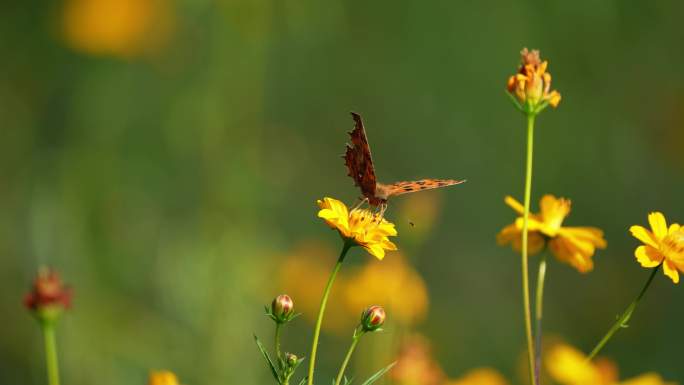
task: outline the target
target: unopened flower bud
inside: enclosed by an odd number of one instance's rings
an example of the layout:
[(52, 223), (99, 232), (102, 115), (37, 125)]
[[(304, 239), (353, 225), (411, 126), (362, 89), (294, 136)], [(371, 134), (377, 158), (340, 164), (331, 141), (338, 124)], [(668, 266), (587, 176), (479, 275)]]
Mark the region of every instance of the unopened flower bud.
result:
[(292, 300), (289, 296), (285, 294), (281, 294), (274, 299), (271, 306), (271, 312), (276, 322), (281, 323), (287, 322), (293, 314), (294, 304)]
[(386, 314), (384, 308), (380, 306), (374, 305), (369, 307), (362, 313), (361, 322), (361, 326), (365, 332), (370, 332), (375, 331), (381, 327), (385, 323)]
[(286, 364), (290, 367), (294, 366), (297, 362), (298, 361), (298, 357), (294, 354), (288, 352), (286, 353), (285, 354), (285, 358)]

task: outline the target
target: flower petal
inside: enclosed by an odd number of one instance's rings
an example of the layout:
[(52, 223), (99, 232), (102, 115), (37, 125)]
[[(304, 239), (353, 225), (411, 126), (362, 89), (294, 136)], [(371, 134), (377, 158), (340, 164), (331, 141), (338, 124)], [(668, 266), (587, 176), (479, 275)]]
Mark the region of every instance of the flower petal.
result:
[(635, 257), (642, 267), (649, 268), (655, 267), (659, 265), (663, 260), (663, 255), (656, 249), (651, 246), (647, 245), (643, 245), (638, 247), (635, 251)]
[(569, 264), (581, 273), (586, 273), (592, 270), (594, 266), (592, 258), (595, 251), (594, 245), (589, 242), (568, 236), (559, 236), (549, 242), (549, 247), (554, 255), (562, 262)]
[(545, 222), (554, 222), (559, 220), (562, 221), (569, 213), (571, 204), (570, 200), (563, 198), (557, 198), (553, 195), (549, 194), (545, 194), (540, 201), (540, 207), (541, 215)]
[(630, 227), (630, 231), (633, 236), (645, 244), (653, 247), (658, 248), (659, 241), (652, 232), (641, 226), (635, 225)]
[(648, 220), (651, 227), (653, 233), (658, 240), (662, 240), (668, 233), (668, 230), (666, 220), (664, 216), (661, 212), (653, 212), (648, 214)]
[(674, 263), (668, 260), (666, 260), (663, 264), (663, 270), (666, 276), (668, 276), (676, 285), (679, 281), (679, 274)]
[(504, 200), (505, 203), (515, 211), (519, 214), (522, 215), (524, 214), (524, 207), (521, 203), (511, 196), (506, 196)]
[(681, 226), (678, 224), (676, 223), (674, 223), (670, 225), (668, 229), (668, 234), (672, 234), (680, 230)]
[(560, 229), (560, 234), (567, 237), (571, 237), (579, 240), (589, 242), (597, 248), (604, 249), (607, 247), (607, 243), (603, 236), (604, 232), (600, 229), (595, 227), (564, 227)]
[[(515, 223), (505, 227), (497, 234), (496, 238), (497, 242), (500, 246), (504, 246), (510, 244), (513, 249), (520, 252), (522, 248), (522, 232), (519, 226)], [(528, 233), (528, 255), (534, 255), (540, 252), (544, 247), (545, 243), (545, 239), (539, 232), (530, 230)]]

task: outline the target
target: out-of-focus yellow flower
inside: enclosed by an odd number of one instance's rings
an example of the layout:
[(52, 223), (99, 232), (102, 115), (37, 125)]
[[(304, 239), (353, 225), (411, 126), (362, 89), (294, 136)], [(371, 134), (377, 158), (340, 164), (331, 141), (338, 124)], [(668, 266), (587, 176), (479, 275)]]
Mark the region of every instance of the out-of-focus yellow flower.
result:
[(489, 368), (477, 368), (471, 370), (461, 377), (460, 378), (446, 381), (443, 385), (508, 385), (508, 382), (500, 373), (493, 369)]
[(523, 111), (536, 114), (548, 105), (550, 105), (555, 108), (560, 103), (561, 95), (556, 90), (551, 91), (551, 75), (547, 72), (548, 62), (542, 61), (538, 50), (529, 51), (526, 47), (521, 52), (521, 64), (519, 68), (518, 73), (509, 77), (507, 84), (507, 89), (509, 93), (515, 97)]
[(612, 361), (605, 359), (599, 359), (592, 362), (588, 362), (585, 355), (575, 348), (566, 344), (556, 344), (549, 349), (545, 356), (545, 363), (548, 373), (552, 379), (562, 385), (674, 385), (673, 383), (665, 382), (660, 375), (651, 372), (620, 382), (618, 376), (618, 369)]
[(401, 347), (396, 366), (390, 372), (390, 376), (394, 382), (399, 385), (439, 385), (443, 384), (445, 377), (444, 373), (438, 363), (434, 360), (429, 343), (425, 338), (419, 335), (415, 335), (408, 338)]
[(62, 15), (63, 32), (66, 40), (72, 48), (89, 54), (128, 57), (136, 56), (146, 50), (157, 47), (166, 40), (170, 31), (172, 19), (168, 0), (67, 0)]
[(663, 214), (659, 212), (653, 212), (648, 215), (648, 219), (651, 229), (651, 231), (641, 226), (635, 225), (630, 227), (630, 231), (633, 236), (645, 244), (635, 249), (635, 255), (638, 262), (645, 268), (652, 268), (662, 264), (664, 273), (676, 284), (679, 282), (679, 274), (678, 270), (684, 272), (684, 229), (678, 223), (673, 223), (668, 227), (666, 220)]
[(660, 375), (656, 373), (651, 372), (649, 373), (643, 374), (634, 378), (621, 382), (620, 385), (676, 385), (676, 382), (668, 382), (664, 381)]
[(149, 375), (148, 385), (179, 385), (177, 377), (173, 372), (167, 371), (152, 371)]
[(388, 236), (396, 236), (397, 232), (393, 223), (389, 222), (378, 214), (366, 209), (354, 209), (350, 212), (345, 204), (338, 200), (327, 197), (322, 200), (317, 201), (320, 208), (317, 216), (324, 219), (329, 226), (337, 230), (344, 239), (351, 241), (367, 250), (370, 254), (381, 260), (384, 258), (386, 250), (397, 250), (396, 245), (389, 240)]
[[(562, 226), (564, 219), (569, 215), (571, 204), (570, 200), (547, 194), (543, 196), (540, 202), (541, 213), (535, 214), (530, 214), (528, 224), (528, 249), (530, 255), (540, 252), (543, 248), (547, 239), (549, 247), (557, 259), (572, 266), (580, 272), (584, 273), (593, 270), (593, 262), (592, 258), (597, 248), (604, 249), (607, 245), (603, 235), (603, 231), (594, 227), (566, 227)], [(501, 245), (511, 244), (515, 250), (520, 251), (523, 225), (523, 205), (512, 197), (507, 196), (504, 202), (520, 215), (513, 224), (507, 226), (501, 230), (497, 236), (497, 242)]]
[[(369, 259), (364, 265), (341, 271), (332, 290), (331, 296), (340, 300), (343, 306), (330, 306), (327, 310), (327, 316), (322, 328), (330, 332), (346, 334), (358, 322), (358, 314), (369, 304), (378, 303), (384, 305), (391, 317), (391, 321), (408, 326), (414, 325), (424, 319), (429, 307), (429, 299), (426, 285), (420, 274), (415, 270), (401, 253), (381, 263)], [(317, 309), (320, 304), (320, 291), (325, 286), (329, 273), (329, 266), (335, 263), (336, 253), (334, 249), (325, 244), (312, 241), (307, 241), (297, 246), (292, 252), (276, 258), (284, 263), (277, 268), (279, 275), (278, 289), (287, 291), (294, 301), (303, 319), (314, 323)]]
[(427, 312), (429, 299), (425, 282), (418, 272), (413, 268), (401, 253), (398, 253), (383, 263), (370, 261), (361, 268), (350, 272), (345, 276), (343, 288), (345, 302), (349, 313), (355, 314), (369, 303), (379, 303), (384, 305), (392, 316), (392, 321), (396, 321), (406, 325), (412, 325), (424, 319)]
[(557, 344), (549, 349), (545, 356), (546, 367), (549, 374), (554, 380), (564, 385), (607, 385), (617, 383), (617, 371), (607, 363), (600, 365), (595, 364), (587, 361), (585, 355), (574, 347), (564, 344)]

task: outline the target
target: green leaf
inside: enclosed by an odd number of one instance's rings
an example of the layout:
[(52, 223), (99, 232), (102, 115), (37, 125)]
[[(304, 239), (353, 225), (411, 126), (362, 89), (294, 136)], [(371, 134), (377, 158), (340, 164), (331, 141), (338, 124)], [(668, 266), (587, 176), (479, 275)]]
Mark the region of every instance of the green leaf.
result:
[(256, 343), (262, 354), (266, 360), (271, 370), (272, 374), (278, 383), (278, 384), (282, 384), (281, 383), (278, 372), (275, 366), (268, 353), (261, 342), (259, 340), (255, 333), (254, 338)]
[(305, 378), (302, 378), (298, 384), (299, 385), (304, 385), (306, 383), (307, 377), (303, 377)]
[(381, 377), (393, 367), (395, 366), (396, 362), (397, 361), (395, 361), (380, 370), (374, 374), (363, 383), (362, 385), (370, 385), (381, 378)]

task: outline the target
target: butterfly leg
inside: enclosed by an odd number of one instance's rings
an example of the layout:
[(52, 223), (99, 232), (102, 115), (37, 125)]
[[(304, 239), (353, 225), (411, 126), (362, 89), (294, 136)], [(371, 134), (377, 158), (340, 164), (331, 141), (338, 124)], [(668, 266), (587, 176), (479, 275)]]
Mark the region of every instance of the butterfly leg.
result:
[(386, 212), (388, 206), (387, 203), (381, 203), (378, 207), (378, 213), (377, 218), (378, 222), (381, 222), (384, 217), (384, 213)]
[(360, 201), (349, 211), (353, 211), (359, 209), (364, 203), (368, 202), (368, 198), (366, 197), (362, 198), (364, 199), (360, 199)]

